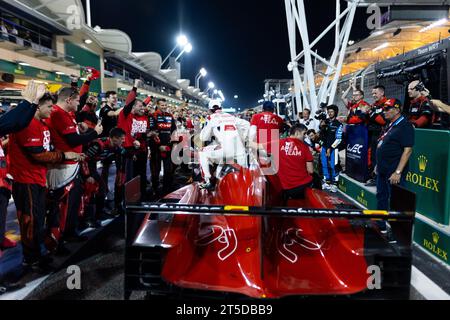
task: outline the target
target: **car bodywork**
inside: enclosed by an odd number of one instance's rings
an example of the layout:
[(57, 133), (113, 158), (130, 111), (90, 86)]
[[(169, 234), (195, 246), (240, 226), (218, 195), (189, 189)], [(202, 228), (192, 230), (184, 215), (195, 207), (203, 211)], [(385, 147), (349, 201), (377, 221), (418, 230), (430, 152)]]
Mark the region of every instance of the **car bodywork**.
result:
[[(131, 202), (127, 205), (128, 230), (127, 235), (126, 292), (141, 290), (164, 294), (201, 292), (205, 294), (214, 294), (230, 293), (252, 298), (280, 298), (292, 296), (342, 296), (363, 295), (373, 289), (397, 288), (405, 298), (409, 291), (411, 264), (411, 237), (414, 212), (383, 212), (361, 211), (320, 190), (307, 188), (304, 199), (283, 201), (280, 185), (275, 176), (262, 176), (260, 169), (234, 168), (218, 180), (215, 191), (201, 190), (195, 182), (168, 195), (159, 203), (150, 204)], [(393, 246), (377, 232), (377, 221), (389, 220), (396, 235), (396, 242)], [(379, 270), (382, 274), (378, 280), (385, 283), (377, 284), (377, 276), (373, 277), (373, 270)]]

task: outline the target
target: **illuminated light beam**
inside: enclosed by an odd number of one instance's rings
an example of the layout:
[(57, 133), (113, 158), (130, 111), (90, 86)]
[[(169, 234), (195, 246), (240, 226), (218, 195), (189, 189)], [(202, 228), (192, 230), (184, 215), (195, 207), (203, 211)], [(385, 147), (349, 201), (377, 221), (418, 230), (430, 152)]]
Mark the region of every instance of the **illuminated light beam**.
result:
[(375, 52), (386, 48), (389, 47), (389, 43), (387, 42), (386, 42), (382, 44), (372, 50), (373, 51)]
[(418, 32), (422, 33), (428, 31), (430, 31), (429, 30), (442, 25), (447, 23), (449, 21), (445, 18), (439, 20), (435, 22), (434, 22), (428, 26), (423, 28)]

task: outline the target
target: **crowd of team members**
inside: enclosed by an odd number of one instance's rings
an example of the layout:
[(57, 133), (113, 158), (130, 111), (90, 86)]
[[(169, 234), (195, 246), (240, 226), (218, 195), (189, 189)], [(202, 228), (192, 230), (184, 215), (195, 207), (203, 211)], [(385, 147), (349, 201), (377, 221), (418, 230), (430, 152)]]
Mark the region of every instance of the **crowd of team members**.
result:
[[(78, 90), (78, 79), (74, 77), (72, 87), (60, 89), (56, 97), (47, 92), (44, 85), (31, 81), (23, 92), (24, 100), (13, 110), (0, 117), (0, 134), (4, 139), (0, 147), (0, 250), (14, 247), (16, 243), (4, 236), (7, 205), (12, 194), (17, 211), (25, 266), (42, 268), (49, 264), (52, 252), (67, 254), (64, 242), (84, 240), (80, 230), (99, 227), (102, 221), (123, 213), (124, 184), (139, 175), (142, 200), (156, 199), (172, 191), (175, 166), (171, 154), (176, 144), (180, 143), (183, 135), (202, 128), (208, 120), (208, 112), (203, 109), (188, 109), (186, 104), (180, 107), (169, 107), (166, 100), (149, 97), (144, 100), (137, 98), (141, 80), (136, 80), (122, 108), (118, 108), (118, 98), (115, 92), (106, 92), (100, 107), (97, 97), (89, 93), (90, 84), (100, 76), (94, 71)], [(300, 114), (297, 122), (285, 121), (274, 113), (274, 104), (268, 101), (263, 106), (263, 112), (252, 116), (246, 113), (239, 116), (250, 122), (249, 142), (256, 142), (268, 155), (278, 151), (279, 159), (278, 177), (287, 197), (301, 196), (305, 188), (313, 184), (313, 155), (319, 158), (317, 162), (321, 176), (316, 175), (316, 185), (336, 193), (340, 168), (338, 153), (345, 148), (345, 125), (363, 125), (368, 127), (371, 150), (370, 163), (371, 172), (375, 172), (377, 144), (388, 124), (384, 115), (386, 110), (398, 105), (398, 100), (386, 98), (383, 86), (374, 86), (372, 94), (375, 101), (372, 106), (364, 101), (364, 93), (353, 85), (342, 97), (349, 111), (346, 121), (338, 120), (338, 106), (323, 106), (313, 118), (307, 108)], [(407, 89), (412, 100), (408, 116), (415, 127), (430, 127), (434, 116), (422, 84), (414, 81)], [(112, 193), (109, 189), (108, 176), (113, 163), (115, 164), (114, 205), (110, 212), (105, 205), (105, 200)], [(272, 150), (273, 143), (280, 135), (283, 139), (277, 144), (278, 150)], [(346, 96), (353, 87), (353, 100), (347, 100)], [(148, 186), (148, 171), (150, 167), (151, 187)], [(163, 168), (162, 188), (160, 188), (160, 176)], [(99, 162), (103, 168), (98, 172)]]
[[(82, 231), (88, 228), (96, 228), (102, 225), (102, 221), (112, 218), (123, 213), (124, 183), (140, 175), (142, 200), (149, 200), (161, 197), (171, 191), (174, 168), (170, 155), (173, 146), (181, 141), (176, 132), (189, 132), (204, 122), (207, 115), (204, 109), (187, 109), (187, 102), (180, 107), (168, 106), (167, 100), (150, 97), (144, 100), (137, 98), (141, 80), (136, 80), (122, 108), (118, 106), (118, 98), (115, 92), (107, 92), (100, 106), (97, 97), (89, 92), (90, 83), (98, 79), (99, 74), (94, 70), (79, 89), (77, 77), (73, 78), (71, 87), (62, 88), (55, 96), (47, 92), (45, 85), (30, 81), (22, 93), (24, 100), (14, 109), (0, 117), (0, 135), (3, 139), (0, 148), (0, 257), (2, 251), (16, 246), (15, 242), (5, 236), (7, 207), (12, 194), (17, 213), (23, 250), (23, 264), (25, 268), (47, 268), (52, 261), (51, 254), (69, 254), (65, 243), (85, 240)], [(106, 200), (111, 198), (112, 190), (109, 190), (108, 177), (114, 162), (116, 171), (114, 185), (114, 206), (107, 206)], [(152, 187), (147, 186), (148, 166), (150, 167)], [(161, 189), (160, 185), (161, 162), (164, 169)], [(98, 168), (100, 163), (102, 168), (100, 174)]]
[[(412, 81), (408, 87), (408, 95), (411, 100), (409, 110), (403, 110), (399, 100), (385, 97), (385, 88), (379, 84), (372, 89), (373, 102), (372, 106), (364, 100), (364, 92), (352, 83), (342, 97), (344, 103), (348, 110), (347, 116), (338, 118), (339, 108), (335, 105), (322, 105), (313, 118), (309, 109), (304, 109), (298, 116), (298, 121), (284, 121), (273, 113), (275, 107), (270, 101), (263, 104), (263, 112), (253, 116), (251, 121), (253, 130), (258, 132), (257, 142), (260, 143), (261, 137), (265, 141), (273, 141), (274, 132), (280, 132), (285, 139), (280, 140), (279, 161), (279, 175), (285, 190), (288, 194), (302, 194), (302, 190), (313, 183), (317, 186), (336, 193), (339, 174), (343, 170), (344, 163), (340, 163), (339, 152), (346, 149), (346, 133), (348, 126), (366, 126), (369, 134), (369, 146), (368, 163), (370, 179), (365, 185), (376, 186), (377, 150), (381, 144), (380, 142), (389, 130), (391, 124), (385, 113), (394, 108), (399, 108), (413, 126), (417, 128), (431, 128), (433, 123), (437, 120), (430, 101), (429, 93), (420, 81)], [(316, 156), (316, 174), (309, 174), (311, 168), (305, 165), (305, 158), (312, 162), (313, 156)], [(346, 99), (350, 89), (354, 89), (352, 99)], [(260, 130), (272, 131), (271, 136), (264, 133), (260, 136)], [(309, 146), (309, 150), (301, 152), (303, 143)], [(271, 143), (262, 146), (271, 153)], [(378, 160), (384, 161), (384, 155), (378, 154)]]

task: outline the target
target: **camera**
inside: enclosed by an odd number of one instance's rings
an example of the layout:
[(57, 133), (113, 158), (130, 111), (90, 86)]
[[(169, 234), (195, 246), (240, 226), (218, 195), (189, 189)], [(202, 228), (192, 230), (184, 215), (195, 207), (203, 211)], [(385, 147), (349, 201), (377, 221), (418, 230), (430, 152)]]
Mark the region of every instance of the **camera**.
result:
[(320, 105), (320, 109), (316, 111), (315, 116), (314, 118), (319, 121), (324, 121), (328, 118), (326, 110), (327, 104), (325, 103), (321, 103)]

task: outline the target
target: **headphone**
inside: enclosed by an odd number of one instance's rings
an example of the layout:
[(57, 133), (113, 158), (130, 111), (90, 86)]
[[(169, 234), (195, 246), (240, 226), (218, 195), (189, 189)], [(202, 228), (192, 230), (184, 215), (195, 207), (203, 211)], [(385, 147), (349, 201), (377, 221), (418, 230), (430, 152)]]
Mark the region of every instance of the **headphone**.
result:
[(422, 92), (426, 90), (426, 88), (423, 82), (421, 80), (415, 87), (414, 89), (417, 91)]

